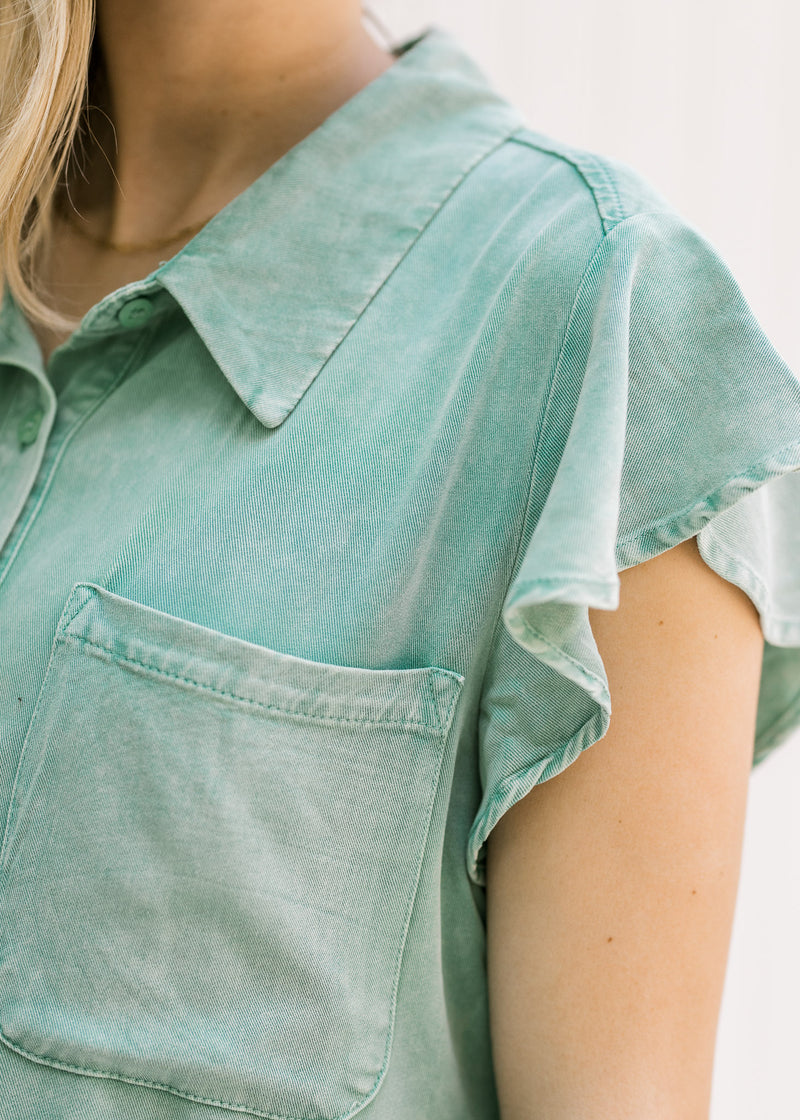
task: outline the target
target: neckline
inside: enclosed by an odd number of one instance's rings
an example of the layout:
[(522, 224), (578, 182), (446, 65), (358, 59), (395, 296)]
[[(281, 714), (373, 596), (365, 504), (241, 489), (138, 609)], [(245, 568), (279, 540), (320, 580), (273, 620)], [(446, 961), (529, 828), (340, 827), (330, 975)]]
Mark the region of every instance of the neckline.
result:
[[(222, 207), (181, 247), (144, 276), (120, 286), (108, 293), (87, 310), (76, 327), (64, 342), (55, 347), (42, 367), (46, 373), (54, 354), (68, 346), (75, 334), (102, 321), (107, 312), (113, 316), (120, 305), (136, 295), (146, 295), (160, 285), (161, 277), (174, 268), (180, 268), (183, 260), (197, 252), (200, 245), (214, 235), (221, 221), (226, 221), (229, 215), (247, 206), (249, 200), (268, 178), (280, 174), (275, 168), (282, 169), (296, 151), (307, 146), (323, 131), (331, 129), (331, 123), (358, 113), (375, 94), (388, 93), (398, 74), (402, 77), (411, 66), (420, 62), (431, 49), (452, 38), (446, 30), (437, 24), (429, 24), (420, 32), (395, 44), (388, 51), (396, 58), (392, 64), (359, 89), (291, 147)], [(9, 340), (20, 340), (20, 325), (26, 352), (32, 346), (41, 359), (41, 349), (35, 334), (6, 283), (0, 306), (0, 328)], [(21, 318), (22, 324), (14, 323)]]

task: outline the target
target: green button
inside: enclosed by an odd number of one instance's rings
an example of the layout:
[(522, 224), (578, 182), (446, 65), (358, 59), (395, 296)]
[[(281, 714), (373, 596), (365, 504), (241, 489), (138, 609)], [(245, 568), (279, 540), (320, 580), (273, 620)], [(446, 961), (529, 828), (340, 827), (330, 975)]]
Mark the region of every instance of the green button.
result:
[(121, 325), (125, 327), (135, 327), (143, 325), (150, 319), (153, 309), (151, 302), (146, 298), (136, 298), (123, 305), (119, 311), (118, 315), (118, 319)]
[(21, 419), (18, 425), (18, 437), (22, 447), (32, 444), (36, 439), (38, 435), (42, 419), (44, 415), (44, 411), (41, 407), (37, 407), (26, 414)]

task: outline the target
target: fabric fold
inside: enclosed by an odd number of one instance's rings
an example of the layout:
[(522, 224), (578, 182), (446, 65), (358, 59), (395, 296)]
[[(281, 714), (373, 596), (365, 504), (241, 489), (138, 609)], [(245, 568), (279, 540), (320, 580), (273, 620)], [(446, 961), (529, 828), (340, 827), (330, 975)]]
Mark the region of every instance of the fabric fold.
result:
[(520, 545), (485, 678), (480, 717), (482, 801), (470, 834), (467, 859), (470, 877), (483, 884), (484, 841), (501, 816), (536, 784), (557, 775), (606, 733), (613, 717), (606, 673), (589, 622), (588, 607), (615, 611), (619, 604), (619, 572), (648, 560), (694, 535), (704, 562), (747, 593), (759, 612), (765, 642), (754, 752), (755, 766), (800, 725), (800, 381), (767, 338), (725, 260), (712, 244), (676, 212), (667, 209), (630, 215), (606, 232), (587, 266), (573, 306), (550, 391), (532, 469), (530, 495)]

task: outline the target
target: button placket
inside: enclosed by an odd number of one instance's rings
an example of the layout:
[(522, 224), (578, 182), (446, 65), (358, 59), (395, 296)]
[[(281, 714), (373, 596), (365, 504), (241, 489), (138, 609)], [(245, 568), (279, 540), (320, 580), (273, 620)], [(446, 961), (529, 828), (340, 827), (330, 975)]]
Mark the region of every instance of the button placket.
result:
[[(89, 378), (79, 378), (57, 397), (49, 380), (27, 368), (44, 385), (48, 398), (52, 398), (49, 412), (39, 404), (30, 403), (19, 419), (16, 431), (20, 474), (8, 509), (0, 510), (0, 586), (4, 582), (32, 522), (36, 518), (40, 497), (48, 490), (64, 445), (68, 443), (89, 414), (126, 378), (146, 342), (145, 335), (123, 336), (117, 335), (118, 353), (106, 352), (104, 363), (93, 366)], [(58, 362), (75, 361), (74, 347), (54, 356)], [(42, 424), (46, 418), (48, 425), (48, 439), (40, 439)], [(146, 300), (149, 313), (152, 309), (150, 302)], [(27, 450), (31, 444), (38, 445)]]
[[(29, 369), (9, 363), (3, 375), (7, 378), (6, 387), (10, 392), (8, 399), (8, 427), (0, 426), (0, 473), (3, 483), (0, 493), (0, 574), (5, 570), (5, 558), (10, 540), (34, 485), (46, 452), (46, 437), (53, 424), (56, 411), (56, 398), (49, 384)], [(28, 378), (32, 373), (35, 383)]]

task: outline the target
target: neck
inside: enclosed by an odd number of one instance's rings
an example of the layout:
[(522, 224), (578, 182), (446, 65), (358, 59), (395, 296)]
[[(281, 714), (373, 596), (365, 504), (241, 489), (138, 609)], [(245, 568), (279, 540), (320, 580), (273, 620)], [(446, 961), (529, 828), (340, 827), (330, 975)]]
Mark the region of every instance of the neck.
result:
[(391, 54), (381, 49), (364, 27), (358, 0), (161, 0), (97, 0), (97, 33), (106, 71), (102, 107), (113, 123), (113, 131), (94, 130), (103, 148), (89, 158), (85, 187), (77, 199), (94, 217), (96, 231), (114, 242), (138, 241), (202, 220), (223, 206), (334, 111), (394, 62)]

